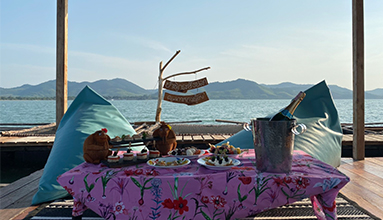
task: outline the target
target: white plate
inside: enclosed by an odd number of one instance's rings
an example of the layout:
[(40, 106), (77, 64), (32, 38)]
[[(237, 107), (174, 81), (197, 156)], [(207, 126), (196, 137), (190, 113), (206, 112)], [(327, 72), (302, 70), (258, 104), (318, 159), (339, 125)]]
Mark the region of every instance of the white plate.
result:
[(243, 158), (243, 154), (249, 150), (247, 149), (242, 149), (242, 152), (239, 154), (227, 154), (227, 156), (232, 157), (237, 157), (237, 156), (241, 158), (242, 156)]
[(208, 157), (202, 157), (204, 158), (199, 158), (197, 161), (199, 164), (204, 166), (209, 169), (216, 170), (227, 170), (232, 168), (233, 167), (240, 165), (241, 162), (239, 160), (232, 158), (231, 157), (233, 164), (234, 165), (224, 166), (218, 166), (210, 165), (206, 164), (206, 163), (205, 159)]
[(211, 153), (207, 150), (201, 150), (201, 153), (197, 155), (172, 155), (171, 152), (168, 152), (168, 155), (173, 157), (186, 158), (193, 158), (200, 157), (204, 155), (208, 155)]
[[(190, 160), (186, 158), (172, 157), (166, 157), (164, 158), (155, 158), (148, 161), (147, 162), (148, 165), (151, 166), (158, 168), (177, 168), (188, 165), (190, 162)], [(178, 165), (160, 166), (156, 164), (162, 161), (166, 163), (169, 162), (177, 161), (183, 164)]]
[[(233, 157), (238, 157), (236, 156), (242, 157), (242, 155), (246, 152), (248, 152), (248, 149), (241, 149), (241, 153), (237, 154), (225, 154), (228, 156), (232, 158)], [(209, 152), (207, 153), (213, 154), (215, 153), (210, 152), (210, 149), (206, 150)]]

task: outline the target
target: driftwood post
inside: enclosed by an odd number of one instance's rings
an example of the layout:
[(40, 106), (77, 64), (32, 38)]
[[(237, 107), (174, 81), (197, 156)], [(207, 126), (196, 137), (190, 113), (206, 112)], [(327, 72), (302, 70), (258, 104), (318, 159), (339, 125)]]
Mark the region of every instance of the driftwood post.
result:
[(179, 49), (168, 62), (162, 68), (162, 60), (160, 63), (159, 68), (158, 87), (158, 100), (156, 114), (155, 120), (156, 122), (160, 122), (161, 113), (162, 109), (162, 105), (163, 89), (163, 82), (168, 79), (172, 77), (179, 76), (179, 75), (194, 74), (198, 73), (198, 72), (210, 69), (210, 67), (206, 67), (195, 71), (190, 72), (186, 72), (174, 74), (167, 77), (163, 78), (163, 73), (165, 69), (169, 64), (181, 51)]
[(67, 52), (68, 30), (68, 0), (57, 0), (57, 23), (56, 50), (57, 48), (56, 55), (56, 128), (57, 128), (61, 120), (67, 109), (67, 96), (68, 92), (67, 87)]
[(159, 67), (158, 87), (158, 101), (157, 105), (156, 116), (155, 120), (156, 122), (160, 122), (160, 118), (162, 110), (161, 106), (162, 104), (163, 88), (162, 90), (163, 82), (162, 76), (163, 74), (162, 62), (161, 60)]

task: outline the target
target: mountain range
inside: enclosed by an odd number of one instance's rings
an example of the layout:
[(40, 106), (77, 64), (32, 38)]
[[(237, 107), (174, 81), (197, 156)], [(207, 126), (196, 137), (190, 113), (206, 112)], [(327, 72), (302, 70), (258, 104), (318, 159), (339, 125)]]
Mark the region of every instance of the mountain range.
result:
[[(242, 79), (235, 79), (237, 80), (222, 82), (213, 82), (199, 89), (191, 90), (187, 94), (194, 94), (198, 92), (206, 91), (210, 99), (290, 99), (296, 96), (300, 91), (304, 91), (314, 85), (310, 84), (296, 84), (289, 82), (282, 83), (273, 85), (259, 84), (253, 81)], [(76, 97), (79, 92), (87, 85), (104, 97), (108, 99), (157, 99), (157, 89), (147, 90), (129, 81), (119, 78), (108, 80), (100, 80), (93, 82), (76, 82), (68, 81), (68, 96), (70, 99)], [(4, 100), (9, 99), (54, 99), (56, 95), (56, 84), (55, 80), (51, 80), (37, 85), (32, 85), (26, 84), (19, 87), (9, 88), (0, 88), (0, 99)], [(353, 94), (351, 90), (334, 85), (329, 85), (332, 94), (334, 99), (352, 99)], [(377, 89), (365, 92), (365, 99), (383, 99), (383, 88)]]

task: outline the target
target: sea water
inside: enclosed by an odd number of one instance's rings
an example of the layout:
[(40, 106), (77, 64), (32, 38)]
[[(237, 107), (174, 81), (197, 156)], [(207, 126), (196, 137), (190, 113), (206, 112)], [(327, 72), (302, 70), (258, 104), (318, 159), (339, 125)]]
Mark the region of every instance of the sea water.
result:
[[(216, 119), (226, 120), (240, 122), (249, 122), (251, 118), (263, 117), (276, 112), (280, 109), (289, 104), (290, 100), (286, 99), (281, 99), (277, 100), (212, 100), (196, 105), (191, 106), (163, 101), (162, 106), (161, 120), (168, 122), (199, 121), (203, 124), (219, 124)], [(21, 100), (19, 101), (0, 101), (0, 123), (51, 123), (55, 122), (55, 100)], [(154, 121), (157, 107), (157, 100), (109, 100), (122, 114), (129, 122), (150, 121)], [(365, 99), (365, 123), (383, 122), (383, 99)], [(338, 112), (341, 123), (353, 123), (353, 103), (352, 99), (335, 99), (334, 102)], [(68, 104), (69, 107), (72, 101), (70, 100)]]

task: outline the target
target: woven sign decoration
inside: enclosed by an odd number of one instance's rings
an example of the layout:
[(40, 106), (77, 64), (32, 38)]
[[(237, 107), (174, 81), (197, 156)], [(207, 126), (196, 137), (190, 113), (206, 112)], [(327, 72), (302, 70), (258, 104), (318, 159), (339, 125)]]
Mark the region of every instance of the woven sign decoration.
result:
[(208, 82), (206, 76), (205, 78), (199, 79), (200, 80), (181, 82), (177, 82), (166, 80), (164, 86), (164, 88), (169, 90), (178, 92), (185, 93), (189, 90), (190, 90), (202, 87), (208, 85)]
[(164, 99), (164, 100), (176, 103), (181, 103), (189, 105), (195, 105), (209, 100), (209, 99), (206, 92), (203, 92), (192, 95), (176, 95), (168, 93), (165, 92)]

